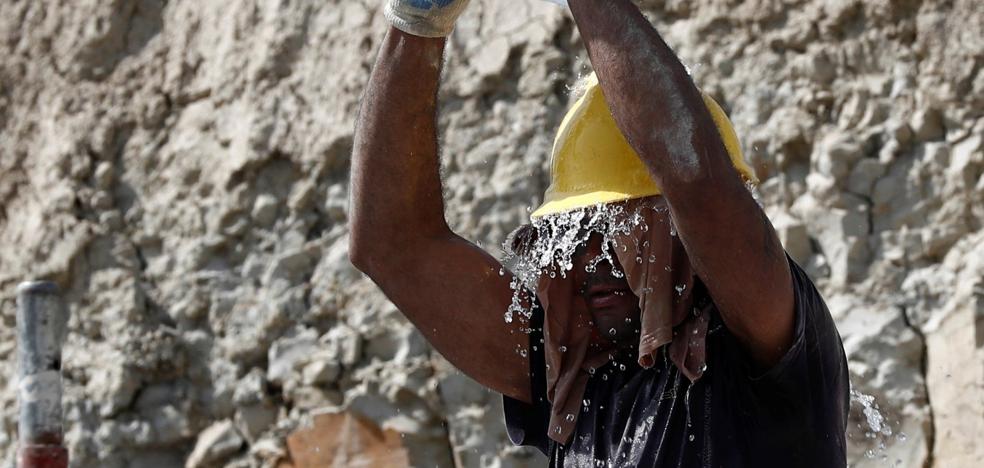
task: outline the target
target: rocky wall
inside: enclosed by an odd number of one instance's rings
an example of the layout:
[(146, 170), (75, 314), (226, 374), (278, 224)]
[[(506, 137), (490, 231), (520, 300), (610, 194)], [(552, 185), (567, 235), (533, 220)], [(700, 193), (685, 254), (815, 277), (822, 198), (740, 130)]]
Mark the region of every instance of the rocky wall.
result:
[[(73, 467), (278, 466), (290, 452), (285, 438), (317, 413), (342, 411), (399, 434), (412, 465), (509, 467), (544, 466), (541, 456), (506, 442), (498, 397), (458, 373), (430, 349), (379, 291), (347, 262), (348, 169), (356, 113), (385, 25), (377, 0), (248, 0), (237, 2), (175, 0), (6, 0), (0, 4), (0, 385), (0, 464), (12, 466), (16, 437), (14, 298), (17, 281), (47, 277), (62, 285), (72, 314), (64, 359), (66, 424)], [(849, 433), (853, 466), (972, 467), (984, 456), (984, 238), (984, 73), (984, 9), (975, 0), (758, 0), (640, 1), (701, 86), (728, 110), (762, 182), (759, 195), (791, 255), (805, 266), (824, 292), (844, 339), (857, 391)], [(456, 230), (495, 253), (507, 232), (526, 219), (547, 184), (546, 157), (575, 82), (588, 68), (578, 34), (565, 10), (541, 1), (474, 0), (451, 38), (442, 90), (440, 123), (449, 221)], [(872, 395), (885, 424), (866, 416), (864, 395)]]

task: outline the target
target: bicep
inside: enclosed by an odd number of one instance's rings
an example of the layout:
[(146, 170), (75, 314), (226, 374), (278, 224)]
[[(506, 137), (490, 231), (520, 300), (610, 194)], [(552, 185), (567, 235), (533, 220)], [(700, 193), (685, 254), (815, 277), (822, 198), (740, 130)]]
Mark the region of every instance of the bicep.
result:
[(521, 320), (505, 321), (504, 315), (512, 301), (513, 293), (510, 284), (512, 277), (495, 258), (476, 246), (454, 234), (419, 241), (391, 255), (386, 266), (371, 275), (387, 296), (418, 329), (438, 352), (464, 373), (490, 389), (522, 401), (530, 401), (528, 338)]
[(710, 168), (710, 179), (691, 187), (676, 187), (666, 195), (676, 225), (695, 271), (707, 287), (727, 326), (761, 366), (768, 367), (776, 363), (789, 347), (793, 336), (794, 314), (794, 299), (791, 274), (784, 251), (771, 223), (729, 163), (727, 155), (722, 155), (716, 168)]

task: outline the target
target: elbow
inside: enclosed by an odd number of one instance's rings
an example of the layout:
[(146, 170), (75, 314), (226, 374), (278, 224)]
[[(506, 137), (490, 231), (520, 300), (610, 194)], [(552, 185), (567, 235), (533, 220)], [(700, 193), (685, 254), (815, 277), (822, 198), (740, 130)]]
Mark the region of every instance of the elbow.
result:
[(414, 255), (412, 251), (418, 251), (433, 238), (446, 236), (451, 231), (445, 229), (427, 229), (419, 224), (407, 223), (366, 223), (356, 218), (350, 226), (348, 245), (348, 255), (350, 263), (357, 269), (376, 280), (400, 270)]
[(388, 244), (382, 240), (381, 232), (386, 230), (386, 226), (380, 226), (377, 220), (362, 215), (362, 211), (355, 210), (350, 217), (348, 244), (348, 253), (349, 261), (355, 268), (371, 277), (374, 264), (378, 263), (378, 258), (385, 258), (384, 253), (380, 251)]
[(369, 275), (372, 263), (372, 243), (364, 239), (356, 230), (350, 234), (348, 248), (348, 255), (350, 263), (358, 270)]
[(394, 251), (392, 245), (406, 245), (409, 243), (397, 236), (382, 236), (377, 232), (362, 230), (354, 227), (350, 233), (348, 244), (348, 255), (350, 263), (357, 269), (374, 280), (378, 280), (380, 276), (388, 274), (401, 259), (400, 252)]

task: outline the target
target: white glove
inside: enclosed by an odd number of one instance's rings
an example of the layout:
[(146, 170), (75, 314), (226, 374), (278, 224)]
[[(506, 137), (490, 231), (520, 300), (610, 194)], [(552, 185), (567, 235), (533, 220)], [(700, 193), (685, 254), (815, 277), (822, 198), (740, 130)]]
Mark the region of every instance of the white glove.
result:
[(456, 20), (470, 0), (388, 0), (384, 10), (385, 17), (390, 21), (393, 26), (409, 34), (426, 37), (444, 37), (449, 35), (453, 29)]

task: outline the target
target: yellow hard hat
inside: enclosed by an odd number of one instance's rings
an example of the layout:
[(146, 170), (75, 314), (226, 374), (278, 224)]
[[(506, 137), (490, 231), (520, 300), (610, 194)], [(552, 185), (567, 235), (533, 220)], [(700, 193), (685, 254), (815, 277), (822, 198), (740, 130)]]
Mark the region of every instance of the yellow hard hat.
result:
[[(544, 203), (530, 215), (534, 218), (599, 204), (656, 195), (661, 193), (638, 154), (633, 150), (617, 126), (610, 112), (596, 77), (593, 73), (587, 78), (585, 91), (566, 115), (560, 126), (555, 140), (551, 157), (551, 182), (544, 196)], [(703, 101), (711, 114), (734, 166), (746, 182), (759, 183), (753, 170), (744, 160), (736, 134), (727, 116), (714, 100), (702, 92)]]

